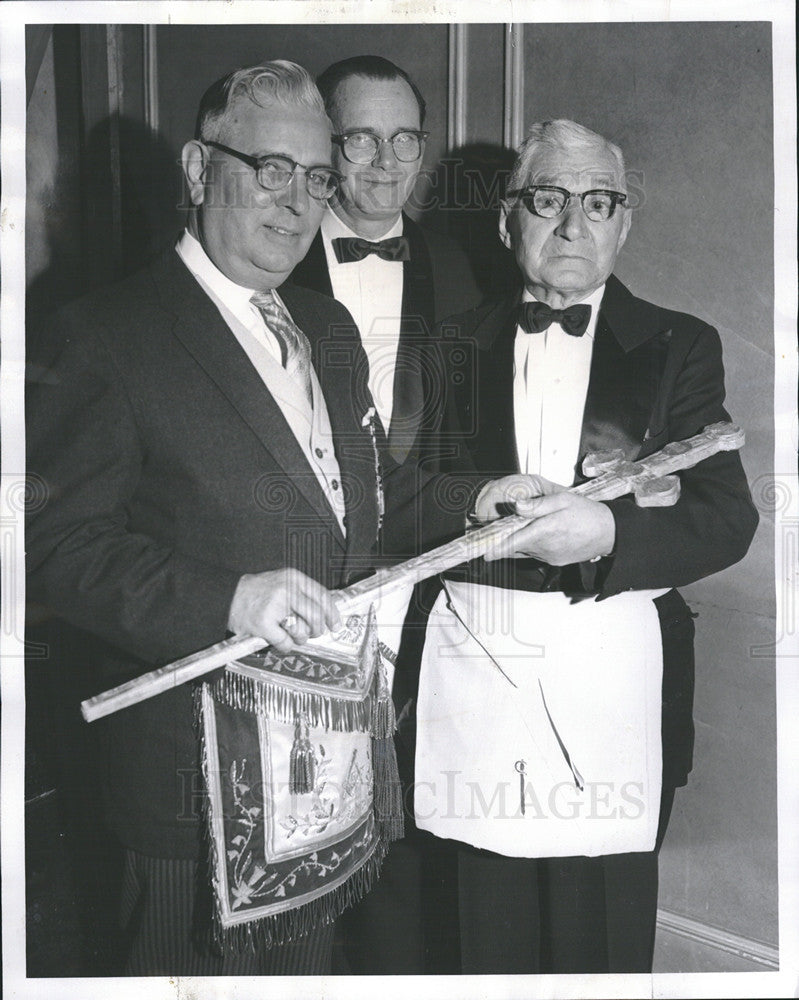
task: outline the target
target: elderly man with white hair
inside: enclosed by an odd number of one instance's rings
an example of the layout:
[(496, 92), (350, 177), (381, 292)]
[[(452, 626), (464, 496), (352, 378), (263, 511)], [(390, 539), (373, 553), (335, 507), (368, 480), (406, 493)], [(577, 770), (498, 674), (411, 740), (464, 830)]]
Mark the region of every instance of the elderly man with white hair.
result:
[(758, 521), (737, 452), (718, 453), (680, 474), (680, 497), (670, 506), (640, 506), (629, 496), (601, 503), (565, 490), (591, 473), (581, 465), (587, 454), (617, 450), (630, 462), (697, 434), (710, 424), (726, 420), (721, 344), (716, 330), (699, 319), (636, 298), (612, 273), (632, 223), (623, 158), (617, 146), (579, 124), (562, 120), (533, 125), (520, 151), (498, 221), (501, 239), (514, 254), (524, 285), (518, 294), (491, 301), (448, 321), (448, 329), (475, 346), (473, 376), (450, 386), (452, 411), (475, 466), (489, 477), (518, 474), (514, 482), (488, 485), (477, 498), (473, 520), (488, 521), (514, 505), (534, 521), (460, 575), (446, 580), (429, 622), (419, 687), (415, 809), (418, 826), (450, 841), (454, 854), (461, 971), (471, 973), (539, 973), (642, 972), (651, 971), (658, 890), (657, 858), (677, 786), (684, 785), (692, 765), (693, 615), (675, 588), (721, 570), (744, 557)]

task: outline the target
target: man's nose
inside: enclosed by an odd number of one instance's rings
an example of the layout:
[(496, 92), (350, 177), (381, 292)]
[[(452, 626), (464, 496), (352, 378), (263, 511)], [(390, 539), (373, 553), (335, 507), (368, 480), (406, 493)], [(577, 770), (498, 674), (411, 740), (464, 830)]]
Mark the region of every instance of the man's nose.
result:
[(385, 169), (393, 169), (396, 165), (396, 157), (394, 153), (392, 140), (382, 140), (379, 144), (378, 148), (371, 164)]
[(566, 240), (572, 241), (577, 240), (584, 236), (586, 232), (586, 218), (582, 208), (580, 197), (572, 197), (567, 204), (560, 218), (556, 233)]
[(288, 208), (297, 214), (303, 214), (308, 210), (310, 197), (307, 190), (305, 174), (296, 169), (288, 185), (277, 193), (276, 203)]

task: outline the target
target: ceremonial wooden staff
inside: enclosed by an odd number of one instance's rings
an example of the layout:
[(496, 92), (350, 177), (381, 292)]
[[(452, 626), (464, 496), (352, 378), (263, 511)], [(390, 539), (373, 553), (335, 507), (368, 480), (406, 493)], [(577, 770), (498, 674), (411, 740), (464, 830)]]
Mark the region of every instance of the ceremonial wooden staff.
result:
[[(583, 473), (592, 478), (568, 491), (597, 501), (612, 500), (633, 491), (638, 506), (670, 506), (678, 500), (681, 482), (670, 474), (690, 467), (720, 451), (737, 450), (744, 444), (744, 432), (734, 424), (723, 422), (707, 426), (702, 433), (680, 442), (672, 442), (659, 451), (637, 462), (627, 462), (621, 449), (587, 455), (583, 463)], [(380, 570), (373, 575), (335, 593), (336, 604), (342, 618), (366, 611), (376, 599), (399, 588), (413, 584), (483, 555), (493, 546), (531, 523), (535, 519), (516, 514), (496, 520), (448, 543), (400, 564)], [(90, 722), (147, 699), (264, 648), (267, 644), (261, 636), (235, 635), (208, 648), (154, 670), (81, 703), (83, 717)]]

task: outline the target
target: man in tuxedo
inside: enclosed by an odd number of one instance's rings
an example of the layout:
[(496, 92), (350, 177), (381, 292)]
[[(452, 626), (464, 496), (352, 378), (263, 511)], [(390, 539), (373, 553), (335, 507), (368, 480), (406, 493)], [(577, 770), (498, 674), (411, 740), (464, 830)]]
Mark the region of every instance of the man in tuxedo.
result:
[[(352, 314), (369, 361), (369, 387), (388, 439), (387, 472), (400, 470), (399, 491), (389, 478), (386, 495), (386, 521), (381, 543), (385, 555), (408, 557), (442, 540), (450, 517), (435, 502), (425, 503), (435, 492), (422, 488), (439, 467), (436, 435), (427, 433), (438, 403), (448, 344), (431, 337), (436, 323), (477, 303), (481, 297), (466, 255), (449, 237), (419, 226), (405, 211), (414, 191), (425, 153), (425, 101), (418, 87), (406, 72), (385, 58), (364, 54), (330, 65), (316, 80), (334, 127), (334, 164), (344, 176), (305, 258), (294, 271), (291, 281), (338, 298)], [(348, 960), (354, 973), (423, 973), (421, 922), (421, 860), (411, 814), (406, 815), (406, 840), (392, 847), (379, 887), (346, 919)], [(398, 755), (404, 782), (412, 781), (412, 756), (406, 749), (408, 729), (412, 726), (414, 688), (424, 619), (425, 584), (416, 589), (405, 624), (392, 690), (399, 722)], [(378, 608), (378, 624), (387, 645), (397, 652), (404, 613), (403, 594), (391, 606)]]
[[(627, 460), (639, 459), (727, 419), (719, 334), (702, 320), (637, 299), (612, 273), (631, 224), (621, 150), (577, 123), (562, 120), (533, 125), (516, 161), (499, 220), (500, 239), (514, 252), (524, 285), (520, 291), (449, 320), (461, 340), (475, 345), (475, 377), (454, 390), (453, 408), (477, 469), (490, 476), (516, 474), (515, 484), (487, 485), (477, 497), (473, 520), (490, 521), (512, 506), (535, 520), (471, 567), (470, 582), (528, 593), (525, 606), (533, 619), (559, 603), (560, 636), (574, 641), (551, 667), (555, 683), (586, 662), (590, 684), (601, 684), (606, 668), (590, 635), (579, 634), (580, 610), (598, 598), (597, 613), (610, 614), (618, 595), (641, 603), (629, 628), (633, 646), (643, 639), (643, 621), (655, 605), (654, 634), (662, 649), (662, 702), (654, 704), (662, 749), (662, 795), (653, 804), (652, 849), (587, 856), (542, 857), (509, 849), (489, 850), (463, 832), (450, 843), (456, 859), (461, 961), (457, 971), (480, 973), (650, 972), (657, 902), (657, 859), (676, 787), (685, 784), (692, 763), (693, 625), (691, 612), (675, 589), (733, 564), (746, 553), (758, 521), (737, 452), (722, 452), (681, 473), (681, 494), (674, 506), (640, 507), (629, 496), (601, 503), (564, 490), (582, 479), (581, 462), (587, 453), (621, 448)], [(420, 690), (418, 767), (431, 748), (472, 740), (477, 759), (502, 738), (511, 720), (484, 714), (465, 721), (464, 671), (450, 670), (431, 695), (429, 712)], [(588, 691), (584, 716), (573, 717), (584, 691), (579, 691), (557, 718), (576, 731), (601, 726)], [(463, 757), (449, 760), (443, 750), (435, 772), (464, 770)], [(481, 684), (506, 683), (489, 664)], [(519, 662), (537, 668), (530, 652), (518, 647)], [(426, 658), (422, 667), (422, 690), (433, 666)], [(476, 702), (494, 706), (487, 686)], [(531, 726), (530, 706), (521, 705), (520, 716)]]
[[(463, 251), (446, 236), (420, 227), (404, 210), (412, 198), (423, 160), (427, 132), (423, 131), (426, 108), (424, 98), (409, 75), (387, 59), (366, 54), (331, 64), (316, 80), (334, 127), (334, 163), (343, 178), (306, 256), (292, 276), (293, 282), (338, 298), (353, 316), (369, 361), (369, 386), (388, 438), (390, 456), (399, 464), (418, 459), (419, 432), (429, 405), (423, 348), (437, 321), (477, 304), (480, 297), (472, 270)], [(414, 539), (398, 539), (398, 546), (410, 549)]]
[[(200, 106), (197, 135), (183, 147), (183, 168), (191, 203), (186, 229), (177, 244), (136, 275), (67, 308), (53, 319), (38, 340), (39, 377), (29, 391), (29, 469), (47, 484), (49, 501), (31, 517), (27, 532), (29, 594), (84, 634), (84, 647), (95, 663), (95, 693), (241, 631), (261, 636), (279, 652), (339, 624), (330, 591), (363, 571), (379, 530), (374, 443), (361, 423), (370, 403), (365, 377), (366, 364), (348, 312), (333, 299), (283, 283), (309, 248), (338, 179), (331, 163), (330, 124), (319, 94), (305, 69), (280, 60), (233, 73), (210, 88)], [(104, 794), (108, 822), (126, 850), (122, 899), (130, 942), (127, 975), (320, 974), (330, 970), (333, 924), (317, 927), (294, 943), (223, 956), (210, 943), (210, 881), (201, 834), (200, 762), (190, 686), (184, 685), (94, 723), (105, 771)]]
[[(389, 480), (385, 528), (381, 541), (385, 555), (408, 557), (442, 540), (440, 509), (421, 500), (433, 494), (422, 486), (439, 469), (437, 439), (427, 431), (440, 396), (447, 344), (434, 342), (432, 330), (445, 317), (476, 304), (481, 298), (465, 253), (448, 236), (420, 227), (404, 210), (412, 198), (422, 164), (428, 132), (423, 131), (426, 105), (419, 88), (405, 71), (383, 57), (362, 55), (331, 64), (316, 80), (334, 127), (334, 164), (344, 176), (309, 251), (292, 276), (294, 282), (338, 298), (352, 314), (369, 361), (369, 387), (388, 440), (388, 463), (401, 471), (399, 492)], [(352, 971), (370, 973), (423, 973), (420, 851), (411, 813), (406, 814), (406, 839), (392, 848), (378, 889), (343, 921), (347, 937), (346, 952)], [(411, 754), (406, 751), (407, 731), (412, 725), (414, 687), (423, 625), (426, 585), (415, 590), (403, 629), (404, 594), (392, 606), (378, 608), (378, 624), (387, 645), (396, 652), (403, 634), (392, 687), (399, 722), (398, 753), (402, 777), (407, 786), (413, 776)], [(402, 509), (394, 502), (399, 493)]]

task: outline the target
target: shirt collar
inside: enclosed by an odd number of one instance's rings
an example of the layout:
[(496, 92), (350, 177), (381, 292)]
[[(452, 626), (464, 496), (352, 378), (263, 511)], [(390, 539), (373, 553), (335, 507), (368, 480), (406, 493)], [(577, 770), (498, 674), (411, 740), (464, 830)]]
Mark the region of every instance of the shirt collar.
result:
[[(321, 226), (322, 235), (326, 242), (330, 242), (333, 238), (348, 237), (362, 238), (343, 221), (337, 216), (332, 207), (328, 206), (328, 210), (323, 215)], [(403, 234), (403, 219), (401, 214), (394, 224), (380, 239), (392, 238)]]
[(234, 282), (221, 272), (208, 256), (201, 244), (189, 231), (185, 230), (177, 244), (177, 251), (188, 268), (203, 285), (239, 319), (248, 324), (252, 314), (250, 299), (256, 290), (250, 288), (246, 288)]

